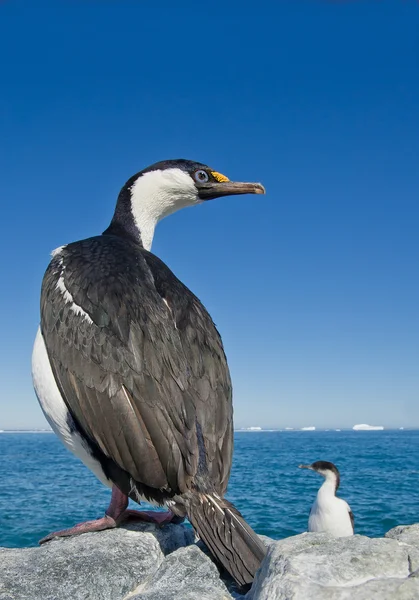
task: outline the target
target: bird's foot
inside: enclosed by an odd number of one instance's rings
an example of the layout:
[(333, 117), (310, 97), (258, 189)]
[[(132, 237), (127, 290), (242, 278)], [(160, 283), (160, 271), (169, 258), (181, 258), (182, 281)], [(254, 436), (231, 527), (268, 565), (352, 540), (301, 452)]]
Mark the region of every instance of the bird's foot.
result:
[(176, 516), (172, 511), (140, 511), (128, 509), (124, 513), (121, 518), (125, 521), (131, 519), (154, 523), (160, 526), (170, 523), (178, 524), (183, 522), (185, 518)]
[(67, 537), (75, 535), (79, 535), (85, 533), (101, 531), (117, 527), (123, 519), (123, 516), (128, 505), (128, 496), (122, 492), (115, 486), (113, 486), (111, 500), (104, 517), (94, 520), (80, 523), (71, 528), (50, 533), (50, 534), (40, 540), (39, 545), (59, 537)]
[(99, 519), (84, 522), (76, 525), (71, 528), (53, 532), (40, 540), (39, 545), (43, 544), (53, 539), (61, 537), (69, 537), (75, 535), (79, 535), (84, 533), (102, 531), (107, 529), (111, 529), (116, 527), (118, 523), (115, 519), (107, 515)]
[(183, 522), (184, 518), (176, 515), (171, 511), (140, 511), (127, 509), (128, 503), (128, 496), (122, 492), (115, 486), (113, 485), (111, 501), (104, 517), (99, 519), (85, 522), (78, 524), (71, 528), (51, 533), (40, 540), (39, 544), (43, 544), (53, 539), (60, 537), (68, 537), (85, 533), (101, 531), (114, 528), (127, 520), (134, 519), (154, 523), (160, 526), (170, 523), (178, 524)]

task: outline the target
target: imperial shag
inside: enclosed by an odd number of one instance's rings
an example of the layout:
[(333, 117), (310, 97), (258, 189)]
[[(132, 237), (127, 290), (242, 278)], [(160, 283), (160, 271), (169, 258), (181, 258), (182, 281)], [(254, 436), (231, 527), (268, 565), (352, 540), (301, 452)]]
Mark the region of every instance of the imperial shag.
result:
[[(82, 460), (104, 484), (112, 488), (111, 502), (103, 518), (51, 534), (42, 540), (111, 528), (132, 516), (161, 523), (187, 517), (215, 557), (241, 585), (250, 583), (265, 554), (265, 547), (234, 506), (224, 498), (230, 473), (233, 446), (232, 393), (229, 371), (220, 336), (208, 313), (196, 296), (150, 251), (155, 227), (159, 220), (179, 209), (222, 196), (265, 192), (262, 184), (231, 182), (228, 178), (200, 163), (179, 159), (154, 164), (130, 178), (120, 192), (111, 224), (102, 235), (71, 243), (54, 251), (42, 283), (40, 325), (35, 342), (32, 363), (34, 387), (45, 416), (66, 447)], [(138, 502), (144, 499), (170, 510), (165, 512), (127, 511), (128, 497)]]
[(338, 469), (333, 463), (326, 461), (317, 461), (309, 465), (299, 465), (299, 468), (303, 468), (315, 471), (323, 476), (325, 480), (319, 490), (315, 501), (311, 509), (309, 517), (308, 528), (308, 532), (326, 532), (338, 537), (350, 536), (354, 534), (354, 516), (349, 506), (346, 501), (336, 496), (336, 492), (340, 484), (340, 475)]

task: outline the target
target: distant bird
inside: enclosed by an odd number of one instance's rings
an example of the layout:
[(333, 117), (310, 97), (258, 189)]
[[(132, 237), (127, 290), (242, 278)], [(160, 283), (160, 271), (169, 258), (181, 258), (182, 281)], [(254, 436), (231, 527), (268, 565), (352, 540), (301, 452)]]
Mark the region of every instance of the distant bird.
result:
[[(232, 394), (230, 375), (220, 335), (203, 305), (163, 262), (150, 252), (155, 226), (162, 218), (180, 209), (219, 197), (246, 193), (264, 194), (264, 187), (258, 183), (236, 183), (201, 163), (180, 159), (156, 163), (130, 178), (120, 192), (112, 221), (102, 235), (71, 243), (56, 250), (43, 278), (41, 297), (41, 320), (34, 347), (32, 365), (34, 386), (41, 406), (52, 428), (64, 444), (106, 485), (112, 488), (111, 502), (103, 518), (50, 534), (41, 543), (56, 537), (114, 528), (130, 516), (163, 523), (187, 517), (211, 552), (241, 585), (250, 583), (265, 554), (265, 547), (234, 506), (224, 499), (231, 468), (233, 443)], [(142, 499), (169, 508), (169, 512), (150, 512), (127, 511), (128, 497), (140, 503)]]
[(338, 537), (350, 536), (354, 534), (354, 516), (347, 502), (336, 496), (336, 492), (340, 484), (340, 475), (338, 469), (333, 463), (325, 461), (317, 461), (309, 465), (299, 465), (299, 468), (312, 470), (322, 475), (325, 479), (317, 494), (316, 499), (311, 509), (308, 524), (308, 532), (326, 532)]

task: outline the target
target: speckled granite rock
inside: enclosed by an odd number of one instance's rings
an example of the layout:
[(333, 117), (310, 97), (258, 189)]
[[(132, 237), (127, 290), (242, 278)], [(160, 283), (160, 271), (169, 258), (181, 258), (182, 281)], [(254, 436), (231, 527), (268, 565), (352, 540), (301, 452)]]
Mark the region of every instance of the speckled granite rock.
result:
[(173, 552), (147, 582), (133, 593), (129, 600), (233, 600), (225, 585), (221, 580), (216, 566), (197, 546), (193, 545)]
[(108, 531), (98, 534), (86, 534), (82, 536), (53, 541), (40, 548), (34, 548), (19, 550), (2, 550), (0, 554), (1, 575), (0, 580), (0, 600), (59, 600), (63, 599), (82, 600), (90, 599), (113, 600), (124, 597), (141, 581), (152, 575), (162, 562), (164, 556), (155, 537), (150, 534), (139, 534), (121, 529), (116, 531)]
[(156, 525), (149, 523), (133, 522), (126, 526), (126, 530), (143, 533), (151, 533), (157, 540), (164, 555), (167, 555), (180, 548), (193, 544), (195, 540), (195, 534), (191, 527), (180, 525), (167, 525), (163, 527), (156, 527)]
[(372, 539), (360, 535), (344, 538), (334, 538), (326, 534), (303, 534), (282, 540), (271, 545), (265, 560), (246, 599), (252, 600), (419, 600), (419, 580), (415, 572), (419, 557), (419, 538), (414, 531), (418, 526), (393, 529), (386, 538)]
[(419, 547), (419, 524), (413, 524), (415, 525), (403, 526), (398, 526), (392, 529), (386, 533), (385, 537), (399, 540), (399, 541)]
[(181, 525), (170, 525), (163, 528), (157, 528), (151, 524), (143, 524), (119, 529), (54, 540), (38, 548), (0, 550), (0, 600), (121, 600), (140, 584), (156, 572), (164, 560), (164, 555), (180, 547), (193, 542), (193, 532)]
[(53, 541), (39, 548), (21, 549), (0, 549), (0, 600), (355, 600), (419, 600), (419, 525), (395, 527), (383, 538), (375, 539), (359, 536), (335, 539), (325, 534), (302, 534), (276, 542), (262, 537), (270, 550), (257, 575), (253, 587), (246, 596), (242, 596), (231, 580), (220, 578), (218, 570), (200, 543), (195, 545), (193, 531), (183, 525), (169, 525), (159, 528), (152, 524), (134, 524), (124, 528)]

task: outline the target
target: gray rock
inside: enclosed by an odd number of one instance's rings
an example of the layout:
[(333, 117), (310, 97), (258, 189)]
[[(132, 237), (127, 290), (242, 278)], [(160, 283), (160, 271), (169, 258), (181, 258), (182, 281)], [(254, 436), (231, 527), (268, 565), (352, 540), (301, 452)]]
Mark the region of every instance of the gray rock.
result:
[(114, 530), (54, 540), (38, 548), (20, 549), (0, 549), (0, 600), (121, 600), (142, 582), (154, 574), (164, 560), (164, 555), (193, 540), (193, 533), (180, 525), (169, 525), (163, 528), (157, 528), (151, 524), (143, 524)]
[(122, 527), (124, 529), (136, 532), (151, 533), (157, 540), (164, 555), (167, 555), (180, 548), (193, 544), (195, 540), (195, 535), (193, 530), (190, 526), (169, 524), (162, 527), (159, 527), (151, 523), (134, 521)]
[[(295, 592), (293, 590), (290, 595), (282, 596), (288, 600), (297, 600), (301, 598), (305, 600), (418, 600), (419, 596), (419, 588), (413, 579), (387, 579), (385, 580), (373, 580), (358, 586), (351, 586), (348, 588), (325, 588), (316, 584), (310, 587), (308, 592), (304, 592), (309, 595), (291, 595)], [(272, 600), (276, 599), (275, 595)]]
[(232, 600), (232, 597), (221, 580), (216, 566), (196, 545), (174, 551), (161, 565), (155, 574), (129, 596), (129, 600)]
[(160, 528), (148, 523), (133, 524), (114, 530), (55, 540), (39, 548), (21, 549), (0, 549), (0, 600), (234, 600), (358, 600), (419, 600), (419, 525), (395, 527), (382, 539), (372, 539), (360, 536), (336, 539), (326, 534), (303, 534), (279, 541), (263, 538), (269, 550), (249, 593), (244, 597), (231, 579), (222, 580), (215, 564), (194, 540), (193, 530), (183, 525), (168, 525)]
[(273, 544), (276, 543), (276, 540), (264, 535), (259, 535), (259, 537), (264, 544), (265, 546), (269, 547)]
[(419, 524), (413, 524), (415, 525), (403, 526), (398, 526), (390, 530), (385, 536), (387, 538), (395, 539), (414, 548), (410, 550), (410, 566), (412, 572), (419, 571)]
[(398, 526), (392, 529), (386, 533), (385, 537), (395, 539), (411, 545), (419, 547), (419, 524), (415, 524), (413, 525), (403, 526)]
[(372, 539), (357, 535), (345, 538), (334, 538), (326, 534), (306, 533), (277, 542), (269, 547), (268, 554), (257, 575), (253, 586), (245, 600), (321, 600), (411, 600), (419, 598), (419, 579), (412, 576), (412, 567), (419, 557), (419, 548), (390, 538)]

